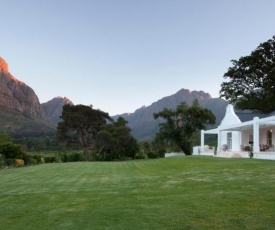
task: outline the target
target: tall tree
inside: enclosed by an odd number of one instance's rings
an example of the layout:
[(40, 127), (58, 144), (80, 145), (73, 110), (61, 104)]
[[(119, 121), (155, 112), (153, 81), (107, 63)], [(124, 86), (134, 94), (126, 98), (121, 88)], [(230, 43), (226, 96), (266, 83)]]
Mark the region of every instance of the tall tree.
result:
[(57, 131), (57, 140), (68, 143), (72, 142), (76, 142), (79, 146), (83, 148), (84, 159), (88, 160), (89, 156), (89, 151), (95, 144), (96, 134), (102, 129), (105, 124), (106, 126), (107, 120), (112, 121), (108, 113), (98, 110), (93, 109), (91, 106), (79, 105), (74, 105), (66, 104), (63, 108), (62, 116), (60, 117), (64, 120), (58, 124)]
[(139, 150), (139, 147), (135, 138), (131, 134), (131, 129), (126, 126), (128, 122), (123, 118), (119, 116), (118, 120), (105, 126), (103, 130), (100, 131), (97, 135), (96, 142), (97, 150), (109, 160), (120, 159), (130, 158), (134, 159), (136, 154)]
[(194, 100), (192, 105), (188, 107), (188, 104), (184, 102), (179, 105), (175, 110), (165, 108), (163, 111), (154, 114), (154, 118), (156, 119), (160, 117), (167, 121), (164, 123), (160, 123), (160, 129), (158, 135), (162, 138), (168, 140), (174, 141), (182, 150), (185, 154), (190, 155), (191, 153), (191, 148), (193, 144), (193, 136), (198, 130), (205, 129), (205, 125), (210, 124), (215, 124), (215, 117), (209, 109), (200, 107), (198, 101), (199, 100)]
[(275, 35), (273, 38), (261, 44), (248, 56), (242, 57), (238, 60), (231, 60), (233, 66), (228, 69), (224, 76), (228, 81), (221, 84), (220, 96), (232, 102), (236, 102), (236, 107), (240, 109), (250, 109), (256, 112), (269, 113), (275, 110)]

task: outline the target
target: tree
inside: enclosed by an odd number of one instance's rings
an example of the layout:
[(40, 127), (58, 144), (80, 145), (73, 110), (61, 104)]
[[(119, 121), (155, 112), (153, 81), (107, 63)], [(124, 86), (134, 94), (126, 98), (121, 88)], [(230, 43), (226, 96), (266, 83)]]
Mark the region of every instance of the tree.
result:
[(126, 126), (128, 122), (123, 118), (119, 117), (116, 122), (111, 123), (106, 125), (103, 130), (97, 133), (96, 143), (97, 149), (101, 155), (104, 155), (106, 160), (123, 159), (130, 158), (134, 159), (136, 154), (139, 150), (139, 147), (135, 138), (132, 137), (130, 128)]
[(209, 109), (200, 107), (198, 101), (199, 100), (194, 100), (192, 106), (188, 106), (187, 103), (183, 102), (174, 110), (165, 108), (164, 110), (158, 113), (154, 113), (154, 118), (156, 119), (160, 117), (167, 121), (164, 123), (160, 123), (160, 129), (158, 134), (160, 138), (168, 140), (173, 141), (180, 147), (185, 154), (190, 155), (191, 153), (191, 149), (193, 142), (193, 136), (198, 130), (205, 129), (206, 124), (215, 124), (215, 117)]
[(12, 143), (13, 142), (12, 137), (7, 134), (3, 133), (1, 134), (0, 135), (0, 144), (5, 143)]
[(269, 113), (275, 110), (275, 35), (273, 38), (261, 44), (248, 56), (242, 57), (238, 60), (232, 60), (233, 66), (229, 68), (227, 72), (224, 74), (224, 78), (229, 80), (228, 82), (224, 82), (221, 84), (220, 97), (225, 97), (225, 99), (236, 103), (236, 108), (243, 109), (248, 109), (262, 113)]
[(71, 143), (77, 143), (83, 150), (84, 157), (87, 161), (89, 157), (89, 149), (94, 148), (96, 136), (99, 131), (103, 129), (104, 125), (106, 125), (107, 121), (112, 121), (108, 113), (98, 110), (93, 109), (91, 106), (79, 105), (74, 105), (66, 104), (63, 108), (62, 116), (60, 117), (64, 120), (58, 124), (57, 131), (57, 140), (62, 142)]

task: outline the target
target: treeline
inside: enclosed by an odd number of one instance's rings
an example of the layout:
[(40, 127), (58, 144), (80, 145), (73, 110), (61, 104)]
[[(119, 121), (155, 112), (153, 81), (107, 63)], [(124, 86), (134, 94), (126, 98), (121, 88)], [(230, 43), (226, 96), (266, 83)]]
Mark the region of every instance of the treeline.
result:
[[(28, 166), (47, 163), (62, 163), (71, 162), (86, 161), (81, 149), (75, 145), (63, 145), (57, 142), (55, 138), (51, 137), (39, 138), (33, 138), (33, 137), (18, 139), (12, 139), (12, 137), (7, 134), (0, 134), (0, 169), (4, 168)], [(134, 159), (159, 158), (163, 157), (166, 150), (165, 146), (154, 141), (152, 142), (142, 142), (132, 146), (134, 149), (129, 151), (128, 145), (123, 146), (117, 143), (109, 144), (107, 150), (100, 149), (99, 147), (102, 146), (102, 143), (98, 145), (95, 149), (90, 151), (90, 161), (108, 161), (121, 160)], [(117, 148), (115, 152), (111, 150), (112, 147)], [(129, 155), (129, 153), (134, 153), (134, 155)], [(104, 135), (107, 134), (103, 132)]]
[(166, 122), (160, 124), (160, 129), (153, 141), (138, 143), (136, 139), (131, 135), (131, 129), (127, 126), (127, 122), (124, 118), (120, 117), (115, 121), (106, 113), (102, 111), (93, 109), (91, 106), (77, 105), (66, 105), (63, 107), (62, 120), (58, 125), (55, 137), (35, 138), (23, 138), (14, 140), (6, 134), (0, 135), (0, 164), (3, 166), (16, 166), (31, 165), (39, 163), (67, 162), (78, 161), (108, 161), (127, 160), (164, 157), (166, 152), (183, 152), (187, 155), (192, 154), (192, 147), (197, 142), (199, 135), (199, 130), (205, 128), (204, 124), (214, 123), (215, 118), (213, 114), (208, 110), (199, 106), (197, 101), (194, 101), (190, 107), (185, 103), (180, 104), (175, 110), (166, 109), (154, 115), (155, 118), (162, 117)]

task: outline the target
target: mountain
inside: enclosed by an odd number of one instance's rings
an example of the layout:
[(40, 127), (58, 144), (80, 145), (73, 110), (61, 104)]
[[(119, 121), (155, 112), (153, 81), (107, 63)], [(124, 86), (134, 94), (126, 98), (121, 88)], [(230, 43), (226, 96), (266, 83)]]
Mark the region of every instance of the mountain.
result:
[(40, 103), (38, 98), (33, 89), (28, 86), (24, 83), (16, 79), (9, 71), (8, 64), (4, 59), (0, 57), (0, 132), (7, 132), (15, 136), (19, 136), (32, 135), (36, 136), (43, 135), (53, 135), (55, 131), (55, 125), (50, 123), (46, 119), (46, 115)]
[[(4, 59), (0, 58), (0, 132), (7, 132), (15, 136), (21, 137), (28, 136), (38, 136), (53, 135), (56, 130), (56, 124), (61, 120), (60, 117), (62, 113), (63, 106), (66, 104), (73, 104), (68, 98), (57, 97), (45, 103), (40, 104), (38, 97), (32, 89), (24, 83), (18, 80), (10, 74), (7, 62)], [(212, 98), (211, 95), (202, 91), (192, 91), (185, 89), (181, 89), (175, 94), (163, 98), (147, 107), (144, 106), (133, 113), (120, 115), (128, 121), (128, 126), (132, 129), (132, 133), (134, 137), (140, 140), (148, 140), (154, 138), (155, 133), (158, 131), (160, 119), (156, 120), (154, 119), (153, 114), (158, 112), (166, 108), (174, 108), (182, 102), (185, 101), (190, 105), (194, 99), (198, 99), (200, 105), (209, 109), (213, 112), (216, 117), (216, 126), (219, 124), (224, 115), (228, 102), (219, 98)], [(113, 117), (117, 118), (119, 115)]]
[(47, 119), (52, 122), (56, 124), (61, 121), (60, 115), (61, 117), (62, 113), (63, 107), (65, 104), (74, 104), (66, 97), (56, 97), (51, 100), (45, 103), (42, 103), (42, 108), (44, 109), (46, 116)]
[(18, 80), (13, 76), (9, 72), (8, 65), (5, 60), (0, 57), (0, 105), (8, 108), (17, 110), (24, 114), (33, 116), (39, 118), (45, 118), (45, 114), (39, 102), (39, 100), (33, 89), (28, 86), (24, 83)]
[(177, 93), (170, 96), (165, 97), (153, 103), (147, 107), (143, 106), (142, 108), (138, 109), (133, 113), (128, 113), (117, 115), (112, 118), (116, 119), (120, 115), (128, 121), (128, 126), (132, 129), (132, 133), (135, 138), (139, 140), (148, 140), (153, 139), (155, 134), (159, 129), (160, 119), (155, 120), (152, 113), (156, 113), (166, 108), (175, 109), (181, 102), (185, 102), (191, 105), (194, 99), (198, 99), (200, 105), (207, 108), (211, 110), (216, 117), (216, 123), (214, 127), (219, 125), (225, 113), (225, 109), (228, 104), (228, 102), (220, 98), (212, 98), (211, 95), (202, 91), (191, 91), (187, 89), (180, 89)]
[(8, 108), (3, 106), (0, 106), (0, 132), (8, 133), (12, 136), (16, 138), (20, 138), (32, 136), (33, 137), (49, 136), (53, 136), (55, 134), (56, 130), (56, 125), (53, 124), (43, 119), (37, 118), (24, 114), (17, 110)]

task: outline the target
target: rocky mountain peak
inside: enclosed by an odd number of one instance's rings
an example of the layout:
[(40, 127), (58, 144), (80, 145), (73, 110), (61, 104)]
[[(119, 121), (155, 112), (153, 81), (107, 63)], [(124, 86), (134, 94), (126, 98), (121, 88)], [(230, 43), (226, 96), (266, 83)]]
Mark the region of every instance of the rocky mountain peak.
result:
[(18, 80), (12, 75), (10, 74), (7, 62), (2, 58), (0, 58), (0, 106), (1, 106), (19, 111), (24, 114), (27, 114), (36, 117), (40, 118), (44, 118), (44, 112), (41, 106), (38, 98), (33, 89), (28, 86), (24, 83)]
[(8, 68), (8, 64), (7, 63), (4, 59), (0, 57), (0, 72), (8, 73), (9, 72)]
[(194, 98), (200, 100), (205, 100), (210, 99), (212, 98), (210, 94), (200, 90), (201, 91), (191, 91), (188, 89), (184, 89), (184, 88), (180, 90), (175, 94), (178, 95), (179, 95), (187, 97)]
[(66, 97), (57, 96), (51, 100), (45, 103), (42, 103), (42, 106), (46, 114), (47, 119), (54, 123), (57, 123), (61, 121), (60, 116), (62, 115), (63, 107), (66, 104), (73, 104), (71, 100)]

